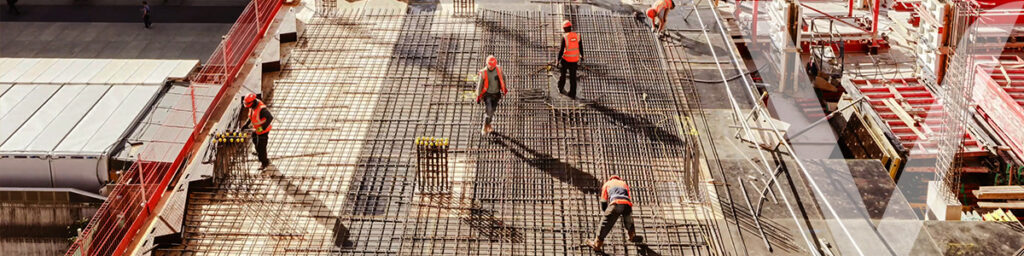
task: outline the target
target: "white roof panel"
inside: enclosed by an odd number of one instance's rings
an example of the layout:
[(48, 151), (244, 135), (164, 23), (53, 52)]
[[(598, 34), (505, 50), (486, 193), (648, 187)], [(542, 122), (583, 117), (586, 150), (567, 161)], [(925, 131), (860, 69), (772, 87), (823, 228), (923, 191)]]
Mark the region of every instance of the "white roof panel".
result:
[[(140, 68), (139, 63), (135, 63), (131, 61), (125, 61), (124, 65), (119, 68), (115, 70), (110, 70), (109, 69), (110, 73), (105, 73), (109, 70), (104, 70), (93, 79), (94, 83), (119, 84), (123, 83)], [(98, 81), (98, 78), (108, 78), (102, 81)], [(115, 60), (116, 62), (120, 60)]]
[(26, 97), (34, 88), (33, 86), (25, 85), (18, 85), (16, 86), (11, 86), (0, 98), (0, 119), (1, 119), (13, 110), (18, 103)]
[(116, 142), (124, 132), (145, 108), (146, 105), (155, 94), (159, 91), (160, 87), (156, 86), (136, 86), (127, 98), (124, 98), (122, 103), (112, 115), (118, 118), (110, 118), (103, 125), (101, 129), (97, 131), (81, 150), (83, 152), (101, 152), (106, 151), (109, 146)]
[(31, 145), (25, 148), (29, 151), (52, 151), (80, 122), (88, 112), (94, 110), (93, 106), (101, 99), (111, 86), (105, 85), (89, 85), (73, 100), (69, 103), (67, 108), (56, 117), (56, 121), (47, 126), (43, 132), (33, 141)]
[[(156, 69), (161, 65), (161, 61), (157, 60), (140, 60), (142, 61), (137, 61), (131, 64), (137, 65), (139, 68), (122, 82), (120, 83), (133, 84), (143, 84), (146, 79), (155, 72)], [(161, 82), (157, 82), (158, 85)]]
[(57, 144), (78, 122), (92, 107), (95, 103), (110, 86), (104, 85), (65, 85), (26, 122), (20, 127), (14, 135), (0, 146), (0, 151), (35, 151), (50, 152)]
[(11, 69), (16, 65), (23, 59), (4, 58), (0, 58), (0, 76), (3, 76), (6, 72), (7, 71)]
[[(103, 70), (114, 61), (106, 59), (92, 61), (78, 74), (69, 80), (69, 83), (74, 83), (81, 84), (88, 83), (102, 70)], [(117, 67), (112, 67), (112, 69), (120, 68), (120, 66), (115, 66)]]
[(181, 60), (175, 68), (168, 76), (170, 78), (186, 78), (191, 71), (200, 63), (194, 60)]
[(44, 73), (48, 70), (56, 63), (58, 59), (42, 59), (39, 61), (29, 69), (22, 75), (15, 79), (14, 83), (34, 83), (39, 76)]
[(66, 86), (60, 88), (46, 103), (34, 111), (29, 118), (18, 127), (11, 137), (4, 142), (0, 148), (1, 151), (21, 150), (28, 144), (50, 123), (54, 121), (54, 117), (60, 113), (67, 105), (66, 103), (74, 98), (83, 89), (83, 86)]
[(99, 60), (76, 59), (67, 61), (69, 64), (67, 68), (63, 71), (58, 74), (54, 78), (51, 82), (54, 83), (67, 83), (71, 81), (75, 77), (84, 70), (95, 61), (101, 61)]
[(25, 81), (28, 82), (44, 84), (48, 84), (53, 83), (56, 77), (65, 71), (65, 69), (73, 62), (67, 61), (56, 61), (51, 65), (37, 77), (31, 81)]
[(0, 83), (12, 83), (19, 77), (25, 73), (37, 63), (38, 63), (40, 59), (22, 59), (14, 61), (17, 62), (13, 66), (9, 68), (4, 70), (0, 70), (0, 72), (4, 72), (0, 77)]
[(121, 103), (131, 92), (135, 86), (112, 86), (100, 100), (95, 105), (92, 111), (86, 114), (79, 123), (57, 147), (54, 151), (73, 152), (81, 151), (92, 136), (96, 134), (114, 113)]
[(10, 84), (0, 84), (0, 97), (2, 97), (2, 95), (6, 93), (6, 91), (12, 87), (14, 85)]
[(46, 102), (47, 102), (61, 86), (59, 85), (17, 85), (14, 87), (29, 86), (33, 86), (32, 90), (7, 113), (0, 119), (0, 123), (5, 124), (0, 127), (0, 141), (5, 141), (30, 117)]
[(157, 67), (146, 77), (144, 79), (141, 83), (148, 84), (161, 84), (167, 79), (169, 75), (175, 68), (179, 63), (170, 61), (164, 61)]

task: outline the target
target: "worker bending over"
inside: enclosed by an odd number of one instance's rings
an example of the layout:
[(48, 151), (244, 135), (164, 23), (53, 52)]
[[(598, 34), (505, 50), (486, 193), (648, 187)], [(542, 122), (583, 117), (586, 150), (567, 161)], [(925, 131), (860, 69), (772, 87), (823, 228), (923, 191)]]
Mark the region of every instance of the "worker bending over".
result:
[(485, 106), (484, 121), (484, 125), (482, 129), (482, 134), (487, 134), (493, 132), (492, 122), (498, 103), (502, 96), (508, 92), (504, 80), (501, 69), (495, 57), (492, 55), (486, 58), (487, 66), (479, 71), (480, 80), (476, 89), (478, 94), (476, 98), (476, 103), (483, 103)]
[(249, 109), (249, 119), (243, 127), (251, 125), (253, 130), (252, 136), (256, 151), (257, 156), (261, 164), (259, 170), (264, 170), (271, 164), (267, 154), (267, 147), (269, 136), (268, 136), (271, 129), (271, 123), (274, 119), (269, 110), (261, 100), (257, 99), (256, 94), (250, 93), (244, 99), (244, 106)]
[(659, 0), (653, 4), (651, 8), (647, 9), (646, 14), (651, 19), (652, 23), (652, 32), (660, 33), (664, 31), (667, 21), (667, 17), (669, 10), (674, 9), (675, 5), (673, 0)]
[[(560, 50), (558, 52), (558, 60), (560, 63), (560, 77), (558, 81), (558, 87), (561, 94), (564, 94), (571, 98), (575, 99), (577, 90), (577, 71), (579, 62), (582, 60), (582, 43), (580, 35), (573, 31), (572, 23), (567, 19), (563, 24), (564, 35)], [(567, 72), (569, 76), (570, 88), (567, 95), (564, 86)]]
[(632, 208), (630, 188), (618, 175), (612, 175), (603, 185), (601, 191), (601, 204), (604, 211), (604, 218), (598, 231), (598, 236), (595, 240), (587, 241), (587, 245), (591, 247), (595, 250), (600, 251), (604, 240), (619, 217), (622, 217), (624, 226), (628, 232), (628, 237), (629, 241), (637, 241), (632, 216)]

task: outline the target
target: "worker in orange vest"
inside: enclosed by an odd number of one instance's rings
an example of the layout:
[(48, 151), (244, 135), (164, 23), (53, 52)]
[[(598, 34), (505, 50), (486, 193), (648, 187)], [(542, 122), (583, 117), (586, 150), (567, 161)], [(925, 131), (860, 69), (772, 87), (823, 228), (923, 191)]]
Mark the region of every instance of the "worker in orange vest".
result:
[[(560, 49), (558, 52), (558, 60), (560, 63), (560, 77), (558, 81), (558, 86), (560, 93), (564, 94), (571, 98), (576, 99), (577, 79), (577, 71), (579, 62), (582, 60), (582, 43), (580, 35), (573, 31), (572, 23), (568, 20), (563, 21), (563, 28), (564, 34)], [(570, 82), (570, 88), (567, 94), (564, 88), (567, 72), (568, 73)]]
[(264, 170), (271, 164), (267, 154), (267, 145), (269, 138), (269, 133), (272, 128), (271, 123), (274, 118), (264, 103), (257, 98), (256, 94), (250, 93), (244, 99), (244, 106), (249, 109), (248, 119), (243, 127), (251, 125), (253, 129), (252, 140), (255, 146), (257, 156), (261, 164), (259, 170)]
[(647, 9), (646, 14), (652, 21), (652, 32), (656, 32), (660, 33), (664, 31), (666, 22), (667, 22), (667, 17), (669, 10), (674, 9), (675, 5), (673, 0), (658, 0), (653, 4), (651, 8)]
[(476, 103), (481, 103), (485, 104), (484, 125), (482, 129), (482, 134), (487, 134), (493, 132), (492, 122), (498, 103), (503, 95), (507, 94), (508, 91), (502, 73), (501, 67), (499, 66), (495, 57), (492, 55), (486, 58), (487, 66), (479, 71), (480, 80), (476, 90), (478, 94), (476, 98)]
[(623, 224), (628, 232), (628, 237), (629, 241), (637, 241), (632, 216), (632, 208), (630, 188), (618, 175), (612, 175), (603, 185), (601, 191), (601, 204), (604, 211), (604, 218), (598, 232), (598, 237), (594, 240), (587, 241), (587, 245), (597, 251), (601, 250), (604, 240), (619, 217), (621, 216), (623, 220)]

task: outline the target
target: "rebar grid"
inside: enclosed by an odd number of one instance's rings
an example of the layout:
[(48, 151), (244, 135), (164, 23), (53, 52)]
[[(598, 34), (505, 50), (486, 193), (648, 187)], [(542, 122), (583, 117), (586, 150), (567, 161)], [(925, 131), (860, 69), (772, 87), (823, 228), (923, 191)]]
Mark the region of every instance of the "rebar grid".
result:
[(946, 127), (939, 135), (939, 151), (936, 157), (936, 168), (935, 179), (942, 182), (948, 193), (942, 193), (946, 200), (957, 200), (961, 193), (961, 186), (960, 179), (963, 160), (956, 157), (965, 151), (964, 144), (964, 135), (971, 110), (975, 71), (974, 59), (978, 30), (982, 22), (972, 25), (971, 21), (979, 18), (979, 8), (974, 2), (964, 1), (956, 1), (951, 16), (951, 45), (956, 51), (948, 61), (948, 66), (943, 83), (940, 90), (943, 109), (947, 112), (942, 121)]
[[(669, 255), (712, 253), (710, 237), (715, 237), (695, 149), (697, 138), (685, 134), (689, 114), (679, 90), (666, 74), (655, 37), (632, 17), (567, 8), (553, 12), (483, 12), (468, 18), (432, 13), (381, 11), (336, 12), (316, 16), (289, 56), (269, 104), (278, 119), (271, 134), (270, 156), (281, 172), (249, 177), (251, 185), (219, 188), (214, 194), (224, 198), (264, 196), (265, 200), (210, 201), (189, 212), (190, 231), (185, 234), (187, 250), (201, 254), (260, 254), (319, 255), (323, 254), (480, 255), (593, 254), (582, 242), (595, 236), (602, 217), (597, 195), (602, 182), (614, 173), (623, 177), (633, 188), (637, 233), (647, 238), (640, 245), (624, 241), (625, 233), (618, 224), (606, 242), (606, 253), (617, 255), (652, 252)], [(579, 89), (580, 102), (551, 94), (556, 71), (543, 72), (555, 57), (563, 18), (571, 19), (587, 44)], [(450, 194), (417, 194), (415, 137), (450, 137), (449, 166)], [(495, 120), (496, 134), (480, 135), (483, 108), (473, 103), (476, 73), (489, 53), (495, 55), (501, 64), (511, 93), (502, 100)], [(235, 205), (266, 202), (258, 207), (277, 207), (280, 220), (258, 223)], [(290, 232), (275, 235), (270, 226), (288, 222)], [(224, 235), (211, 240), (206, 234), (217, 231)]]

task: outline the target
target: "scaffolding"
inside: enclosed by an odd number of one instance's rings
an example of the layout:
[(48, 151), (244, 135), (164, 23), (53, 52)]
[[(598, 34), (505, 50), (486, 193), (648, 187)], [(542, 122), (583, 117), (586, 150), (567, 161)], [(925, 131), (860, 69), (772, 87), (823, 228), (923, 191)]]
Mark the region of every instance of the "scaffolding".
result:
[[(658, 40), (630, 15), (580, 10), (570, 5), (549, 11), (519, 12), (480, 11), (469, 17), (431, 12), (384, 10), (336, 11), (316, 15), (288, 57), (268, 101), (277, 118), (270, 136), (269, 156), (280, 170), (262, 173), (252, 170), (255, 158), (239, 152), (246, 161), (232, 161), (233, 173), (245, 173), (210, 191), (209, 200), (192, 205), (187, 214), (183, 251), (206, 255), (326, 254), (485, 255), (592, 254), (583, 242), (594, 237), (602, 216), (598, 196), (601, 183), (611, 175), (621, 175), (633, 188), (637, 232), (645, 238), (642, 243), (625, 242), (625, 232), (617, 227), (607, 239), (605, 252), (619, 255), (631, 252), (698, 255), (713, 254), (717, 230), (703, 180), (710, 179), (701, 170), (697, 137), (692, 128), (688, 98), (695, 92), (668, 76)], [(561, 20), (569, 19), (587, 40), (579, 87), (581, 102), (553, 93), (558, 71), (552, 65), (561, 35)], [(495, 123), (495, 134), (480, 135), (483, 108), (473, 103), (476, 72), (490, 53), (501, 63), (511, 93), (502, 99)], [(418, 137), (445, 138), (444, 161), (430, 161), (430, 175), (419, 174)]]

